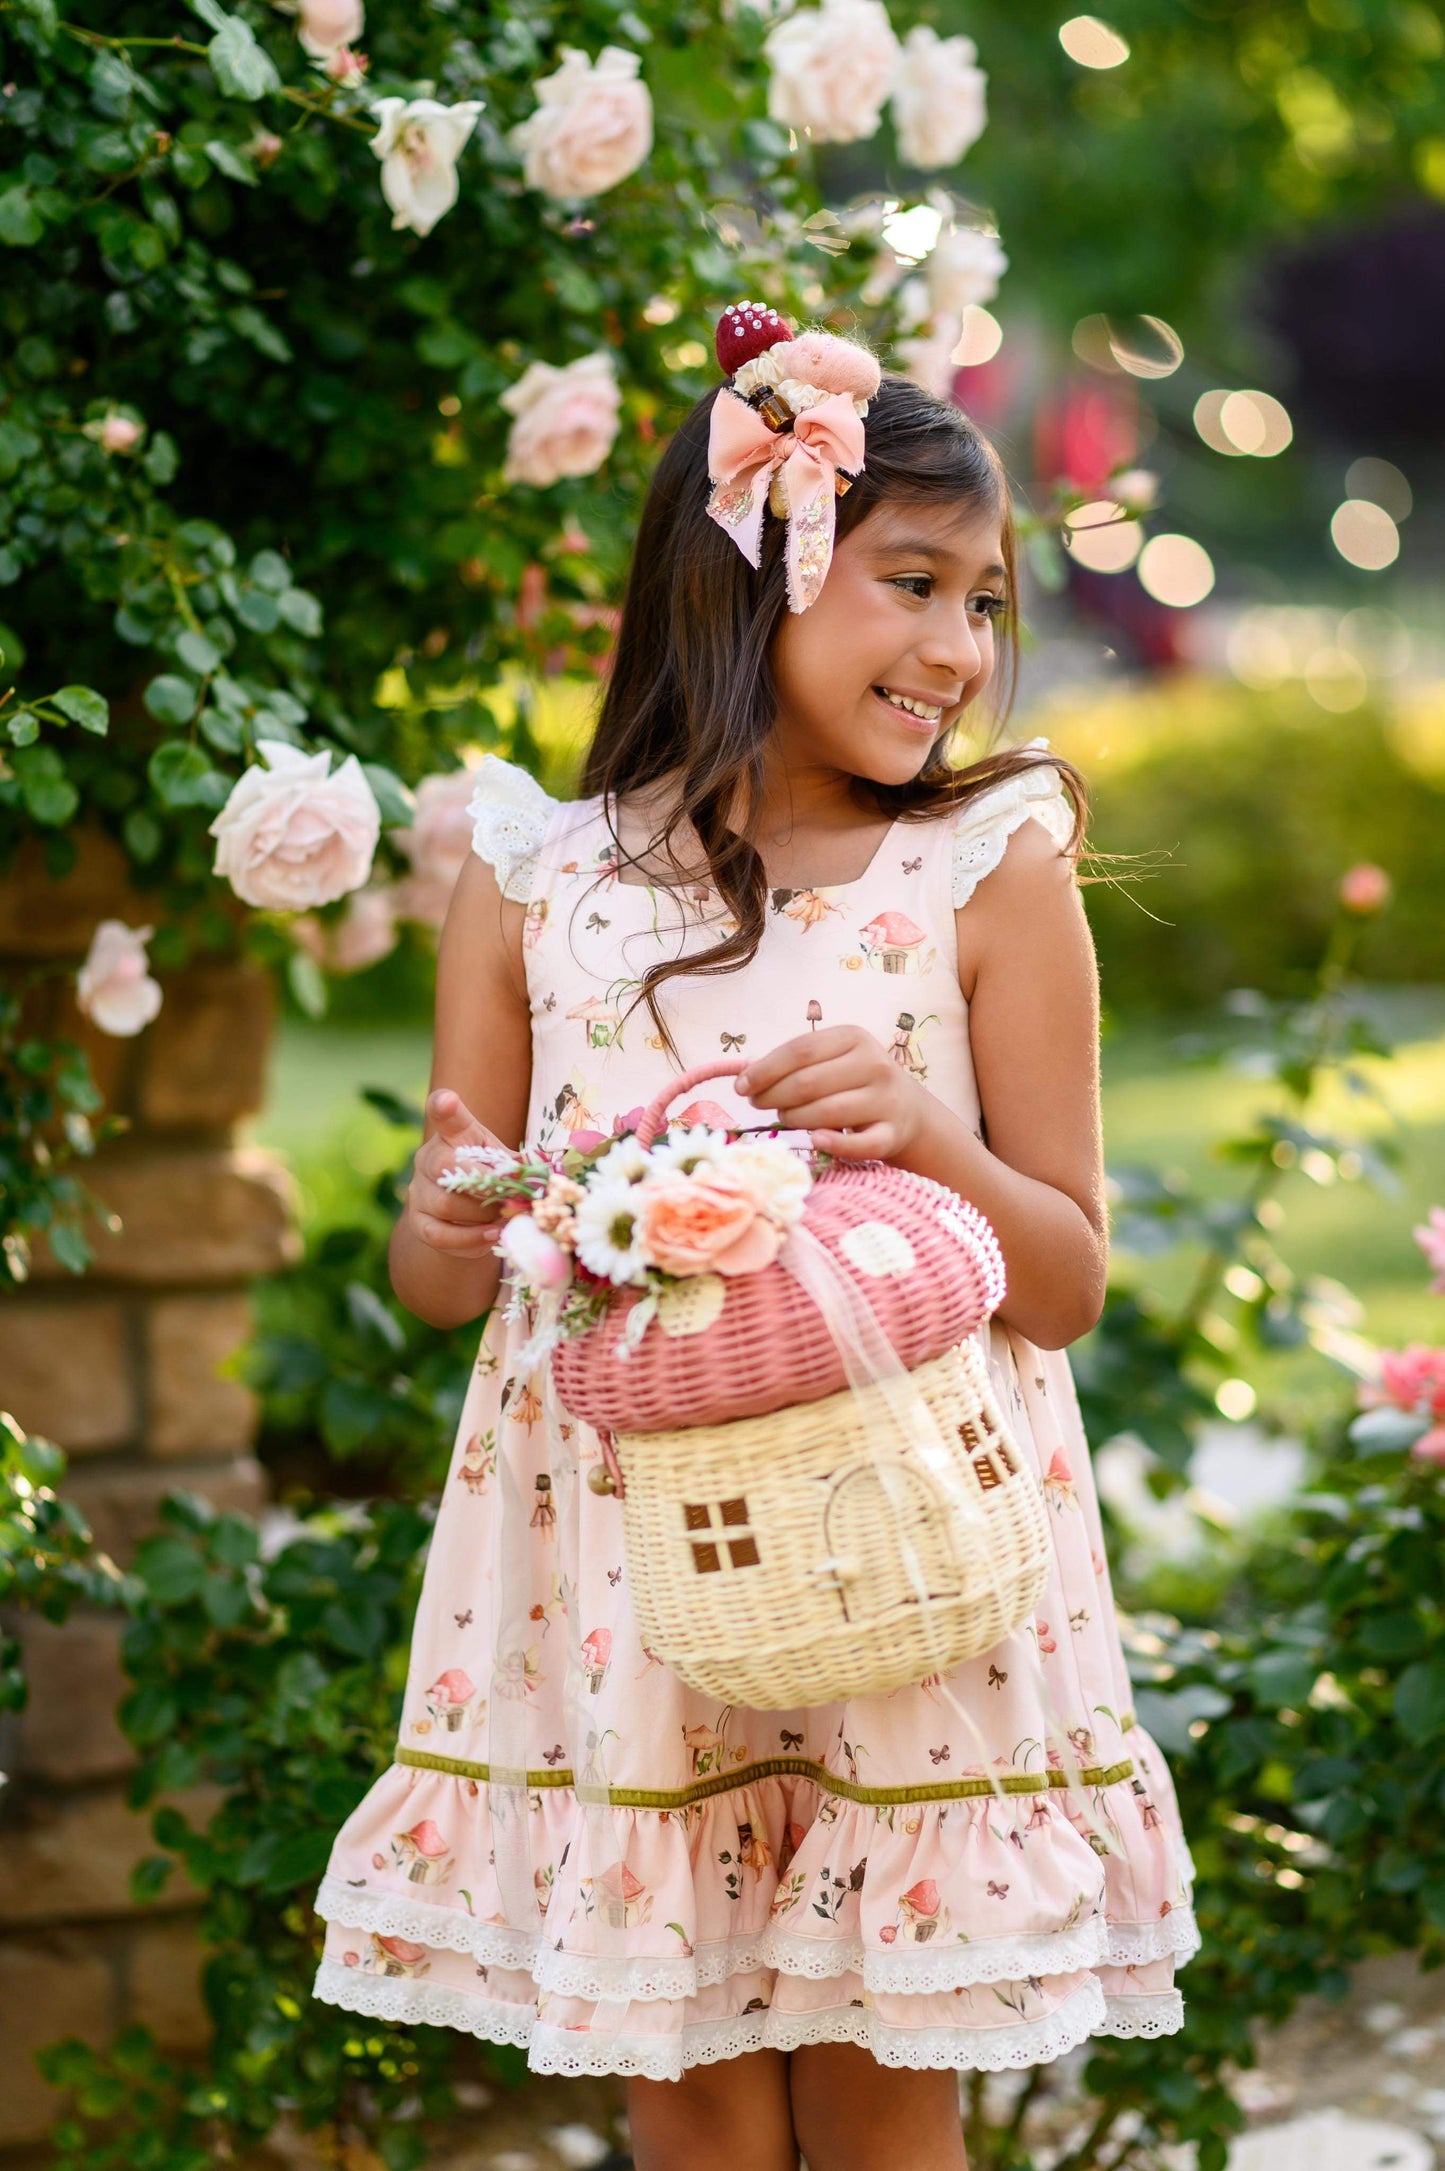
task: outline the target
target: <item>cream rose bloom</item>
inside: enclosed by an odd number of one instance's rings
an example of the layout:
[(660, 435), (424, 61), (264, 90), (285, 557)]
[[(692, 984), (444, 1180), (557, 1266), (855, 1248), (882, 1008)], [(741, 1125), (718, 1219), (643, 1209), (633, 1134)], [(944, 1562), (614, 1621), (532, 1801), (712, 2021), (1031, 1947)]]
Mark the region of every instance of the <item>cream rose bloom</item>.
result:
[(911, 166), (927, 170), (955, 165), (982, 133), (986, 123), (986, 74), (976, 66), (976, 45), (962, 34), (941, 40), (931, 26), (917, 25), (907, 34), (893, 91), (892, 110), (901, 155)]
[(218, 839), (213, 872), (226, 878), (242, 901), (261, 910), (296, 911), (323, 905), (360, 888), (368, 879), (380, 832), (380, 810), (355, 756), (348, 756), (332, 774), (327, 752), (311, 755), (283, 742), (263, 740), (257, 744), (268, 765), (247, 767), (209, 831)]
[(881, 0), (825, 0), (821, 8), (801, 8), (774, 27), (765, 41), (764, 51), (771, 68), (768, 114), (783, 125), (808, 134), (814, 143), (855, 141), (871, 137), (878, 127), (882, 109), (893, 87), (902, 51)]
[(565, 477), (592, 474), (606, 457), (617, 434), (620, 394), (609, 355), (600, 351), (559, 368), (540, 361), (532, 363), (519, 381), (501, 395), (501, 404), (514, 418), (507, 446), (504, 480), (546, 487)]
[(798, 1154), (776, 1141), (763, 1140), (734, 1142), (726, 1147), (720, 1165), (724, 1172), (738, 1182), (754, 1196), (761, 1210), (786, 1227), (800, 1219), (813, 1179), (808, 1165)]
[(466, 101), (449, 107), (431, 98), (404, 99), (393, 96), (376, 100), (371, 109), (379, 124), (371, 146), (382, 165), (381, 185), (384, 198), (393, 212), (392, 229), (410, 229), (425, 236), (456, 202), (459, 190), (455, 165), (485, 101)]
[(986, 304), (996, 295), (1000, 279), (1009, 261), (996, 236), (965, 226), (942, 233), (925, 262), (924, 273), (934, 316), (943, 318), (958, 319), (968, 306)]
[(362, 0), (300, 0), (298, 34), (303, 48), (314, 57), (327, 58), (340, 49), (354, 44), (362, 35), (365, 18)]
[(133, 1037), (155, 1018), (163, 1002), (161, 987), (149, 973), (146, 946), (154, 931), (151, 927), (135, 929), (116, 919), (105, 919), (96, 925), (85, 961), (77, 974), (77, 1002), (82, 1012), (104, 1033), (117, 1037)]
[(393, 840), (410, 862), (411, 874), (398, 886), (397, 915), (438, 929), (443, 924), (456, 881), (472, 850), (473, 821), (468, 809), (477, 782), (471, 770), (463, 768), (424, 777), (416, 787), (412, 828), (391, 832)]
[(632, 173), (646, 159), (653, 142), (653, 110), (649, 91), (640, 78), (639, 56), (622, 48), (606, 46), (593, 64), (584, 51), (563, 46), (560, 66), (533, 86), (539, 104), (531, 116), (511, 132), (511, 142), (523, 155), (526, 184), (562, 200), (604, 193)]

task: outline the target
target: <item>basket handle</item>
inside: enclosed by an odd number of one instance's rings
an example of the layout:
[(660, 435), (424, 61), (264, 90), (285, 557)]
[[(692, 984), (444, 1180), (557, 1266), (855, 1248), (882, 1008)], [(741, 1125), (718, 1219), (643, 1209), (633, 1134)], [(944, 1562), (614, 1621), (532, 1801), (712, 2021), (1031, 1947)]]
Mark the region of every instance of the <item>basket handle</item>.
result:
[(666, 1109), (675, 1098), (698, 1084), (724, 1076), (735, 1077), (747, 1067), (744, 1060), (723, 1060), (694, 1066), (658, 1093), (647, 1105), (639, 1121), (635, 1136), (644, 1148), (650, 1147), (665, 1125)]

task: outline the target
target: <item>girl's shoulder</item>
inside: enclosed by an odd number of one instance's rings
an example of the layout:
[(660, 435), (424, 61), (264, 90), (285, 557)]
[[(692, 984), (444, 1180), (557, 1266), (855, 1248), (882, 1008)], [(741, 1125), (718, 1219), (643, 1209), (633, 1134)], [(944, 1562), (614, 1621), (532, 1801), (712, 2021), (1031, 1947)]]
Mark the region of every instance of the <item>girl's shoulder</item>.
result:
[(567, 802), (549, 795), (524, 766), (488, 752), (473, 771), (473, 789), (467, 810), (472, 823), (472, 851), (496, 869), (502, 894), (521, 903), (530, 902), (539, 853), (555, 818), (573, 815), (582, 820), (591, 812), (593, 801)]
[(946, 817), (951, 874), (951, 901), (956, 910), (968, 903), (979, 883), (1001, 863), (1010, 838), (1028, 819), (1038, 820), (1061, 848), (1072, 834), (1073, 810), (1059, 768), (1045, 757), (1049, 741), (1038, 735), (1017, 750), (1034, 757), (1028, 766), (973, 796)]

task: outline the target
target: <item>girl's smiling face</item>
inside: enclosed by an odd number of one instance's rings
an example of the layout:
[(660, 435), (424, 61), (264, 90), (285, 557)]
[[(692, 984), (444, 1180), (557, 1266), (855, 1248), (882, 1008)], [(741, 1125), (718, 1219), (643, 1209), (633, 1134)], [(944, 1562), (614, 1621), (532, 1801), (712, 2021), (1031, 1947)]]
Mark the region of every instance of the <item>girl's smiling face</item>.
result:
[(882, 503), (838, 544), (820, 596), (805, 612), (787, 615), (773, 642), (771, 660), (778, 701), (778, 752), (788, 772), (832, 770), (895, 786), (916, 776), (934, 743), (986, 686), (995, 668), (995, 622), (1009, 605), (998, 512), (912, 499)]

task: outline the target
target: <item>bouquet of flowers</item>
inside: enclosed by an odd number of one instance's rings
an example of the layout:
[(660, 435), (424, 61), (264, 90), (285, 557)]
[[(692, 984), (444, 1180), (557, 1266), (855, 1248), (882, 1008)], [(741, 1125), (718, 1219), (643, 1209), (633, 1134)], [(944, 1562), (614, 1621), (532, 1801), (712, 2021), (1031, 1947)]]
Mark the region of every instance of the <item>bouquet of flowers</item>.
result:
[(497, 1246), (511, 1270), (512, 1292), (505, 1318), (518, 1318), (545, 1293), (551, 1293), (550, 1317), (518, 1357), (524, 1367), (539, 1363), (559, 1341), (595, 1326), (619, 1287), (645, 1292), (630, 1308), (620, 1354), (630, 1354), (656, 1315), (661, 1296), (678, 1282), (712, 1273), (728, 1277), (757, 1272), (774, 1262), (788, 1230), (800, 1220), (813, 1180), (813, 1166), (831, 1159), (820, 1150), (806, 1157), (774, 1135), (731, 1137), (722, 1130), (696, 1125), (673, 1128), (646, 1147), (632, 1131), (581, 1154), (574, 1148), (555, 1158), (531, 1148), (460, 1147), (457, 1167), (440, 1178), (444, 1188), (496, 1204), (505, 1221)]

